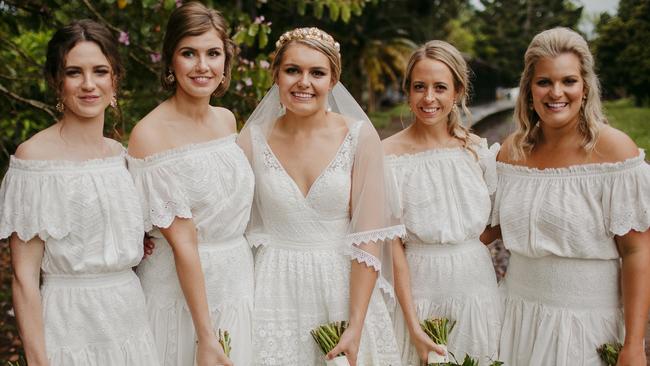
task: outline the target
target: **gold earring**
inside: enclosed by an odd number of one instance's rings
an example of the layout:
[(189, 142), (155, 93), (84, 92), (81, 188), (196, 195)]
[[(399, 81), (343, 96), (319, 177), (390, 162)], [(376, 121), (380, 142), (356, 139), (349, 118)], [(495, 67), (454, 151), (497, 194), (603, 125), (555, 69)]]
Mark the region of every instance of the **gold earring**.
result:
[(117, 101), (116, 94), (113, 94), (111, 98), (110, 105), (113, 108), (117, 108)]
[(170, 84), (174, 84), (175, 82), (175, 77), (170, 68), (168, 71), (168, 75), (165, 77), (166, 81)]
[(58, 99), (55, 107), (56, 109), (59, 113), (63, 113), (65, 109), (65, 105), (63, 103), (61, 99)]

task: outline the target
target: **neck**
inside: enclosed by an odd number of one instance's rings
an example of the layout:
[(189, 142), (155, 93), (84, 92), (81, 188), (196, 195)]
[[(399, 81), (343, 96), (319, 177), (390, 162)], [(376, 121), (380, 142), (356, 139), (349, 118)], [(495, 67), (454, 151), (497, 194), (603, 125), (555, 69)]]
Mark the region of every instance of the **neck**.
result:
[(168, 100), (172, 105), (181, 115), (185, 116), (194, 121), (203, 121), (210, 120), (211, 112), (210, 97), (199, 98), (193, 97), (187, 94), (179, 88), (177, 88), (176, 93)]
[(302, 115), (298, 115), (288, 110), (287, 110), (285, 115), (280, 120), (281, 128), (292, 133), (310, 133), (316, 130), (326, 127), (328, 123), (327, 120), (327, 111), (323, 109), (318, 111), (311, 115), (306, 116)]
[(90, 118), (81, 118), (70, 113), (65, 113), (58, 123), (60, 127), (60, 133), (63, 139), (68, 143), (75, 145), (81, 145), (102, 146), (104, 142), (103, 130), (104, 126), (104, 115), (103, 113), (98, 116)]
[(446, 123), (438, 123), (434, 125), (428, 125), (416, 119), (414, 123), (408, 128), (413, 139), (424, 145), (434, 147), (444, 147), (450, 144), (450, 139), (453, 138), (449, 132)]
[(578, 120), (576, 121), (557, 128), (553, 128), (546, 125), (540, 120), (541, 136), (541, 142), (551, 148), (561, 148), (568, 147), (572, 148), (576, 147), (576, 141), (580, 141), (582, 138), (579, 133), (577, 127)]

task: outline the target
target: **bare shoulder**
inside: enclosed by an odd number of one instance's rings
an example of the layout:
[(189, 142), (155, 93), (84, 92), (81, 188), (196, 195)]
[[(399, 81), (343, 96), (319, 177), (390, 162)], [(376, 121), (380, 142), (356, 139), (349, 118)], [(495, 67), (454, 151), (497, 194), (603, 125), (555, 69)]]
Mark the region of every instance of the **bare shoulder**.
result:
[(234, 114), (229, 109), (222, 107), (212, 107), (214, 112), (221, 127), (227, 129), (231, 133), (237, 133), (237, 122)]
[(159, 105), (136, 124), (130, 133), (128, 145), (128, 154), (136, 158), (143, 158), (161, 151), (165, 149), (163, 142), (164, 140), (161, 127), (161, 120), (165, 118), (164, 107)]
[(400, 155), (408, 152), (408, 146), (410, 145), (408, 137), (404, 129), (383, 140), (382, 139), (382, 143), (385, 155)]
[(105, 137), (104, 139), (106, 143), (109, 147), (111, 151), (111, 156), (115, 156), (121, 154), (124, 148), (124, 147), (121, 142), (118, 141), (111, 138), (107, 138)]
[(596, 162), (618, 162), (633, 158), (639, 155), (639, 151), (637, 146), (632, 139), (623, 132), (608, 125), (601, 129), (594, 150)]
[(57, 137), (58, 129), (57, 125), (53, 125), (37, 133), (30, 138), (19, 145), (14, 154), (16, 158), (27, 160), (52, 160), (58, 158), (57, 152), (60, 148), (60, 144), (57, 141)]
[(510, 134), (510, 135), (506, 137), (502, 144), (501, 143), (500, 149), (497, 155), (497, 161), (512, 164), (513, 162), (511, 158), (511, 153), (513, 146), (514, 134)]

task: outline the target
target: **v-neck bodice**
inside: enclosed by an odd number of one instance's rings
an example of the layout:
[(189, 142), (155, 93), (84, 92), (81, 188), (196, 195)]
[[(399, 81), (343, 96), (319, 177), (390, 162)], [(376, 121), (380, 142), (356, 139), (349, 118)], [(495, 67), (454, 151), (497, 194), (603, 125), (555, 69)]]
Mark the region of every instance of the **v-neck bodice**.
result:
[(297, 236), (320, 241), (342, 236), (346, 233), (350, 220), (349, 208), (350, 204), (351, 172), (356, 144), (361, 123), (360, 121), (351, 125), (350, 129), (331, 161), (315, 180), (305, 196), (274, 154), (261, 131), (256, 128), (251, 129), (257, 188), (255, 194), (258, 207), (263, 212), (262, 216), (265, 232), (280, 238), (290, 240)]

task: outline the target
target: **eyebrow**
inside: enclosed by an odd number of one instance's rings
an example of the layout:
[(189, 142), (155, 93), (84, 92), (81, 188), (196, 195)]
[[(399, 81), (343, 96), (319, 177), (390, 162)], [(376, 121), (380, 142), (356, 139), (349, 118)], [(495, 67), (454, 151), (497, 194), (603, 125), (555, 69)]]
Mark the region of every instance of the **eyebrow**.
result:
[[(193, 51), (197, 51), (197, 49), (189, 46), (184, 46), (178, 49), (180, 50), (177, 51), (189, 50)], [(223, 49), (222, 47), (218, 46), (214, 47), (212, 47), (206, 50), (210, 51), (217, 50), (222, 51)]]
[[(308, 68), (311, 70), (327, 71), (328, 69), (327, 67), (321, 66), (315, 66)], [(284, 64), (283, 67), (291, 67), (302, 68), (302, 67), (296, 64), (290, 63), (286, 63), (288, 64)]]

